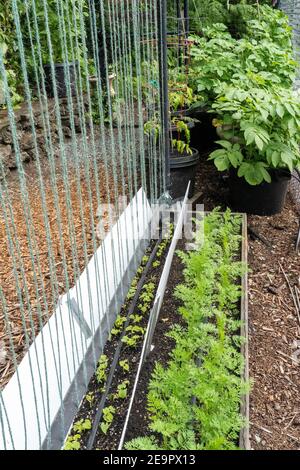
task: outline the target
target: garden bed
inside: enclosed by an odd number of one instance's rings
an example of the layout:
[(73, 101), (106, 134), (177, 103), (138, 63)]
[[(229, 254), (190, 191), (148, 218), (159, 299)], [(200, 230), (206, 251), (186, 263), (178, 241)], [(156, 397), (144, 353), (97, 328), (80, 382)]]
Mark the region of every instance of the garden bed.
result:
[(144, 336), (149, 319), (149, 315), (162, 272), (167, 251), (170, 242), (168, 238), (151, 241), (127, 295), (126, 300), (118, 316), (99, 361), (97, 369), (89, 384), (86, 396), (83, 400), (64, 448), (70, 450), (94, 448), (104, 450), (111, 450), (117, 448), (126, 416), (129, 400), (140, 359)]
[[(268, 217), (248, 216), (248, 227), (263, 239), (258, 238), (251, 231), (248, 242), (249, 286), (249, 374), (254, 381), (250, 396), (250, 441), (252, 449), (271, 450), (295, 450), (300, 448), (300, 404), (299, 391), (300, 387), (299, 370), (300, 365), (293, 358), (293, 354), (299, 349), (300, 327), (294, 305), (284, 275), (279, 266), (279, 261), (287, 274), (292, 286), (299, 286), (299, 254), (295, 250), (299, 221), (299, 212), (289, 193), (282, 214)], [(197, 186), (203, 190), (200, 202), (204, 204), (205, 210), (212, 210), (216, 205), (225, 209), (228, 195), (227, 181), (203, 155), (197, 173)]]
[[(179, 339), (169, 333), (174, 329), (174, 325), (178, 325), (183, 336), (191, 326), (191, 319), (187, 309), (192, 307), (193, 302), (183, 301), (184, 295), (175, 295), (175, 292), (184, 292), (190, 290), (189, 295), (193, 298), (193, 289), (189, 286), (194, 283), (187, 273), (187, 266), (195, 268), (197, 262), (195, 257), (191, 263), (183, 262), (180, 255), (176, 254), (173, 259), (170, 276), (159, 319), (152, 342), (152, 351), (143, 367), (135, 397), (125, 437), (125, 448), (134, 449), (191, 449), (189, 450), (212, 448), (206, 443), (201, 441), (201, 424), (205, 428), (204, 421), (200, 424), (194, 416), (192, 427), (189, 422), (183, 431), (179, 424), (177, 432), (171, 430), (177, 426), (177, 419), (180, 423), (181, 415), (180, 409), (188, 413), (189, 401), (180, 403), (181, 398), (178, 389), (185, 393), (181, 387), (188, 388), (195, 379), (192, 374), (186, 382), (180, 382), (180, 372), (179, 371), (176, 384), (176, 370), (184, 370), (185, 352), (179, 360)], [(239, 303), (241, 324), (240, 331), (241, 337), (245, 338), (241, 346), (241, 352), (245, 360), (242, 370), (242, 383), (247, 384), (249, 379), (248, 370), (248, 352), (247, 283), (247, 275), (245, 271), (242, 276), (241, 288), (242, 296)], [(247, 261), (247, 241), (246, 216), (242, 220), (242, 239), (239, 256), (244, 266)], [(243, 423), (236, 443), (240, 448), (249, 449), (249, 425)], [(242, 393), (240, 400), (240, 413), (245, 419), (245, 423), (249, 421), (249, 393)], [(191, 404), (198, 405), (205, 416), (205, 395), (196, 397), (192, 391)], [(201, 353), (195, 360), (196, 367), (201, 369), (207, 358)], [(179, 250), (186, 253), (186, 240), (181, 240), (178, 245)], [(214, 423), (216, 418), (211, 408), (206, 417)], [(189, 442), (189, 432), (194, 428), (195, 442)], [(164, 378), (165, 374), (173, 378), (173, 382), (168, 385)], [(173, 398), (179, 400), (177, 412), (173, 415), (177, 403), (170, 404)], [(213, 368), (209, 382), (216, 383)], [(203, 289), (202, 296), (210, 298), (210, 292)], [(204, 321), (210, 323), (214, 321), (209, 314)], [(225, 315), (229, 318), (236, 315), (233, 310)], [(218, 431), (212, 423), (212, 433), (218, 435)], [(222, 437), (220, 432), (219, 439), (221, 448), (223, 448)], [(195, 307), (201, 311), (201, 300)], [(236, 421), (240, 420), (237, 406)], [(152, 408), (161, 405), (160, 411)], [(156, 447), (158, 442), (164, 447)], [(213, 265), (214, 261), (210, 259), (209, 263)], [(195, 349), (191, 344), (187, 348)], [(216, 393), (212, 385), (212, 393)], [(195, 391), (198, 386), (196, 380)], [(158, 369), (158, 363), (162, 369)], [(181, 380), (184, 376), (184, 371)]]
[[(105, 348), (104, 355), (100, 359), (100, 367), (92, 380), (80, 411), (76, 418), (70, 435), (67, 441), (66, 448), (70, 449), (89, 448), (91, 432), (91, 427), (95, 428), (94, 420), (100, 407), (105, 405), (95, 441), (94, 448), (104, 450), (110, 450), (117, 449), (126, 418), (130, 397), (135, 391), (133, 384), (138, 367), (141, 345), (132, 350), (123, 348), (120, 357), (129, 366), (127, 371), (120, 367), (113, 374), (112, 385), (107, 378), (109, 369), (108, 365), (113, 362), (113, 357), (118, 345), (117, 338), (111, 340)], [(184, 332), (189, 326), (189, 322), (177, 311), (184, 303), (174, 297), (174, 287), (186, 280), (183, 271), (183, 264), (179, 257), (175, 255), (172, 266), (162, 309), (151, 345), (151, 353), (143, 366), (126, 435), (126, 441), (141, 435), (151, 435), (147, 430), (149, 423), (149, 415), (147, 411), (147, 393), (150, 379), (157, 361), (166, 367), (177, 342), (174, 337), (165, 336), (176, 325)], [(247, 420), (249, 410), (247, 393), (241, 391), (248, 380), (247, 356), (243, 367), (240, 363), (242, 378), (231, 376), (233, 380), (231, 387), (237, 387), (241, 395), (235, 410), (231, 411), (241, 426), (240, 435), (233, 430), (237, 424), (230, 430), (236, 437), (233, 447), (240, 445), (244, 448), (249, 448), (248, 428), (240, 418), (238, 403), (241, 403), (241, 412)], [(243, 270), (242, 281), (243, 294), (240, 302), (238, 283), (235, 289), (236, 300), (242, 321), (241, 326), (241, 334), (247, 337), (247, 314), (246, 275)], [(240, 322), (236, 316), (237, 312), (233, 308), (228, 320), (228, 329), (233, 338), (226, 341), (234, 343), (236, 337), (240, 337), (238, 330)], [(242, 247), (234, 256), (234, 266), (239, 270), (242, 266), (236, 259), (246, 260), (246, 244), (243, 240)], [(103, 370), (102, 377), (107, 383), (107, 400), (100, 404), (103, 390), (99, 390), (99, 370)], [(118, 392), (124, 383), (126, 384), (124, 396), (118, 396)], [(125, 317), (130, 305), (126, 304), (122, 311), (121, 316)], [(247, 355), (247, 340), (242, 346), (242, 354)], [(149, 320), (146, 316), (138, 326), (146, 326)], [(185, 250), (185, 240), (181, 240), (178, 247)], [(197, 321), (197, 326), (201, 325), (205, 329), (206, 322), (202, 320)], [(195, 447), (185, 447), (185, 443), (176, 449), (195, 449)], [(123, 328), (119, 321), (117, 328), (120, 334)], [(243, 236), (245, 236), (245, 219), (243, 219)], [(235, 352), (231, 351), (234, 355), (239, 354), (234, 345)], [(204, 289), (203, 298), (205, 303), (206, 292)], [(153, 277), (153, 271), (146, 278)], [(106, 428), (106, 419), (107, 415), (109, 422)], [(200, 354), (199, 359), (205, 361)], [(203, 369), (198, 363), (197, 368)], [(150, 450), (151, 446), (143, 448)], [(160, 273), (154, 272), (155, 277)], [(207, 318), (208, 324), (212, 321)], [(228, 352), (225, 347), (224, 353)], [(193, 400), (197, 400), (196, 395)], [(169, 449), (172, 447), (163, 447)]]

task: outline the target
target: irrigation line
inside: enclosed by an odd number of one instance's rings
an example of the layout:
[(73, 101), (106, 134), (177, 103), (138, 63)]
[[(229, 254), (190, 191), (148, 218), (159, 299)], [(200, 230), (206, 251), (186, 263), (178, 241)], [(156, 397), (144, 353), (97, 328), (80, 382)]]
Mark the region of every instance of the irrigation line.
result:
[(101, 398), (97, 412), (94, 419), (92, 429), (88, 441), (87, 446), (87, 450), (91, 450), (93, 448), (97, 433), (99, 428), (99, 424), (101, 420), (104, 406), (111, 386), (116, 369), (123, 344), (122, 339), (125, 334), (126, 330), (130, 320), (130, 316), (134, 311), (147, 275), (154, 259), (156, 255), (157, 251), (162, 240), (162, 235), (161, 235), (153, 249), (144, 270), (142, 275), (137, 285), (136, 292), (134, 297), (130, 305), (127, 315), (127, 319), (124, 325), (123, 331), (119, 339), (117, 347), (115, 351), (113, 361), (110, 370), (109, 376), (106, 383), (104, 392)]

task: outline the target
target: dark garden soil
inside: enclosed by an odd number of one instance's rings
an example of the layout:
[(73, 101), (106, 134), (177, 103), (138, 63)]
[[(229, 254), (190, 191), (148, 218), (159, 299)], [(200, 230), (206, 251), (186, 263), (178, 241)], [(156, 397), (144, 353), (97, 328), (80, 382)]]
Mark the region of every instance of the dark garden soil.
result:
[[(135, 348), (123, 344), (118, 361), (128, 360), (129, 371), (125, 371), (119, 366), (116, 368), (110, 388), (105, 403), (104, 407), (113, 406), (116, 410), (112, 424), (105, 435), (99, 428), (97, 433), (93, 448), (103, 450), (114, 450), (118, 448), (124, 424), (135, 379), (139, 363), (143, 342), (144, 336), (141, 336)], [(92, 396), (92, 401), (84, 399), (74, 422), (83, 419), (90, 419), (92, 424), (100, 403), (103, 393), (103, 384), (99, 384), (94, 375), (89, 384), (87, 395), (88, 397)], [(144, 285), (150, 282), (155, 283), (155, 292), (158, 285), (169, 246), (168, 244), (160, 260), (160, 266), (151, 266), (144, 282)], [(113, 336), (111, 340), (107, 342), (103, 354), (108, 357), (107, 377), (120, 338), (121, 332), (118, 336)], [(116, 399), (113, 395), (117, 392), (117, 388), (124, 380), (129, 381), (127, 388), (127, 397)], [(150, 308), (137, 325), (146, 329), (149, 319)], [(82, 434), (81, 445), (81, 449), (86, 449), (90, 432), (90, 430)], [(121, 316), (126, 316), (132, 300), (125, 303), (120, 313)], [(133, 314), (143, 315), (138, 306), (140, 301), (139, 300)], [(156, 243), (152, 242), (146, 254), (149, 256)], [(133, 324), (132, 320), (129, 324)]]
[[(177, 254), (175, 253), (172, 264), (163, 304), (160, 313), (152, 342), (153, 348), (148, 358), (144, 364), (140, 377), (126, 434), (125, 443), (136, 437), (149, 435), (149, 416), (145, 411), (147, 408), (147, 397), (149, 380), (151, 376), (156, 362), (159, 362), (164, 365), (168, 363), (170, 352), (175, 348), (175, 341), (166, 336), (172, 326), (176, 324), (183, 324), (183, 317), (177, 312), (180, 305), (180, 300), (176, 299), (174, 295), (174, 286), (176, 286), (184, 281), (183, 274), (183, 265)], [(178, 250), (184, 249), (184, 240), (179, 240), (177, 247)]]
[[(295, 244), (298, 230), (299, 216), (289, 193), (285, 206), (281, 214), (269, 217), (248, 216), (249, 251), (248, 258), (250, 271), (249, 276), (249, 344), (250, 376), (254, 382), (250, 397), (250, 434), (252, 449), (277, 450), (300, 450), (300, 325), (297, 314), (283, 270), (292, 286), (300, 287), (300, 255), (295, 252)], [(210, 210), (217, 206), (225, 208), (227, 197), (226, 179), (223, 179), (213, 166), (202, 157), (198, 170), (196, 188), (203, 193), (199, 202), (205, 204), (205, 210)]]

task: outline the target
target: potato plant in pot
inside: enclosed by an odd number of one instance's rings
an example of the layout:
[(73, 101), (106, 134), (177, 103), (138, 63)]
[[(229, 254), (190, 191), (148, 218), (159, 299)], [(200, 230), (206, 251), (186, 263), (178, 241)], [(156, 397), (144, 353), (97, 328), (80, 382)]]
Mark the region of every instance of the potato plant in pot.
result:
[(219, 124), (225, 129), (223, 133), (223, 140), (216, 142), (222, 147), (211, 153), (209, 159), (213, 160), (219, 171), (229, 170), (229, 176), (230, 202), (234, 209), (252, 214), (265, 215), (271, 215), (279, 212), (283, 209), (288, 186), (292, 171), (300, 165), (299, 143), (300, 139), (300, 96), (298, 92), (282, 88), (275, 88), (271, 91), (259, 88), (248, 90), (227, 86), (212, 107), (219, 117)]
[[(87, 7), (86, 0), (67, 0), (61, 3), (54, 0), (48, 0), (45, 5), (44, 0), (36, 0), (35, 4), (35, 8), (38, 21), (39, 35), (44, 72), (46, 92), (49, 97), (55, 96), (55, 87), (59, 98), (67, 97), (69, 89), (71, 95), (76, 95), (76, 78), (78, 75), (83, 56), (84, 47), (84, 40), (81, 25), (81, 17), (87, 16)], [(34, 21), (35, 13), (31, 5), (29, 13), (33, 23)], [(34, 52), (36, 57), (36, 61), (39, 61), (38, 43)], [(63, 30), (62, 24), (66, 25), (67, 31)], [(51, 40), (51, 49), (49, 46), (49, 40)]]
[(288, 23), (288, 18), (281, 12), (265, 6), (259, 8), (259, 15), (257, 9), (251, 6), (253, 10), (253, 20), (249, 21), (241, 38), (237, 40), (223, 23), (204, 28), (202, 37), (195, 36), (193, 46), (191, 50), (191, 62), (188, 84), (193, 90), (199, 102), (192, 107), (193, 115), (197, 117), (201, 123), (198, 134), (199, 138), (199, 148), (204, 146), (211, 149), (216, 138), (216, 128), (212, 125), (214, 116), (209, 112), (214, 102), (226, 85), (239, 87), (243, 89), (262, 88), (269, 89), (275, 87), (291, 88), (295, 77), (296, 63), (293, 59), (292, 40), (291, 28)]

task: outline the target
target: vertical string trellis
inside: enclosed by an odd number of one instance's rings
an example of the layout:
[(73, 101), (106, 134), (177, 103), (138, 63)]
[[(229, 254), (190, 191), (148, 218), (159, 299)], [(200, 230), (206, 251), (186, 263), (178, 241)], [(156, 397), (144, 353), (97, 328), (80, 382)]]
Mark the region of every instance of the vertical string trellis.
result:
[[(77, 323), (84, 320), (93, 334), (98, 330), (98, 344), (103, 347), (103, 329), (109, 330), (112, 322), (106, 306), (110, 301), (112, 292), (119, 288), (123, 298), (130, 278), (125, 268), (131, 255), (127, 239), (131, 229), (126, 221), (124, 234), (118, 226), (109, 246), (104, 246), (102, 261), (94, 256), (102, 243), (98, 233), (108, 233), (116, 220), (110, 206), (120, 215), (119, 197), (126, 197), (131, 202), (142, 185), (151, 201), (159, 200), (163, 186), (164, 164), (162, 136), (155, 142), (144, 134), (145, 121), (153, 119), (160, 121), (163, 96), (160, 92), (159, 71), (159, 2), (147, 0), (99, 0), (24, 0), (9, 0), (11, 4), (11, 21), (17, 58), (0, 48), (0, 86), (5, 100), (1, 114), (8, 122), (5, 128), (11, 139), (11, 171), (5, 159), (0, 158), (0, 220), (2, 261), (0, 279), (0, 428), (3, 448), (17, 448), (21, 444), (15, 434), (5, 396), (5, 388), (14, 374), (18, 385), (18, 405), (22, 409), (23, 449), (33, 446), (32, 428), (37, 435), (38, 447), (53, 447), (51, 428), (53, 420), (52, 391), (57, 389), (60, 399), (59, 420), (62, 435), (67, 426), (64, 392), (67, 383), (71, 383), (78, 368), (84, 351), (92, 347), (92, 361), (96, 366), (99, 350)], [(30, 376), (26, 385), (19, 378), (18, 366), (26, 354), (29, 359)], [(23, 400), (24, 390), (28, 385), (34, 397), (35, 410), (28, 410)], [(57, 315), (49, 330), (51, 348), (49, 353), (44, 329), (56, 310)], [(82, 395), (79, 380), (75, 377), (75, 404), (79, 405)], [(91, 374), (84, 362), (81, 380), (87, 386)], [(142, 228), (145, 223), (145, 212), (132, 213), (132, 221), (138, 216), (138, 223)], [(25, 152), (23, 138), (30, 135), (32, 146)], [(81, 318), (77, 319), (72, 308), (74, 298)], [(51, 358), (55, 373), (49, 376), (48, 364)], [(35, 339), (41, 337), (42, 353), (37, 349)], [(112, 253), (112, 266), (105, 265), (108, 253)], [(21, 97), (19, 104), (15, 103), (15, 87)], [(118, 275), (125, 270), (127, 274), (120, 284)], [(83, 271), (86, 275), (85, 289), (80, 281)], [(94, 258), (93, 269), (85, 269)], [(119, 305), (113, 297), (115, 311)]]

